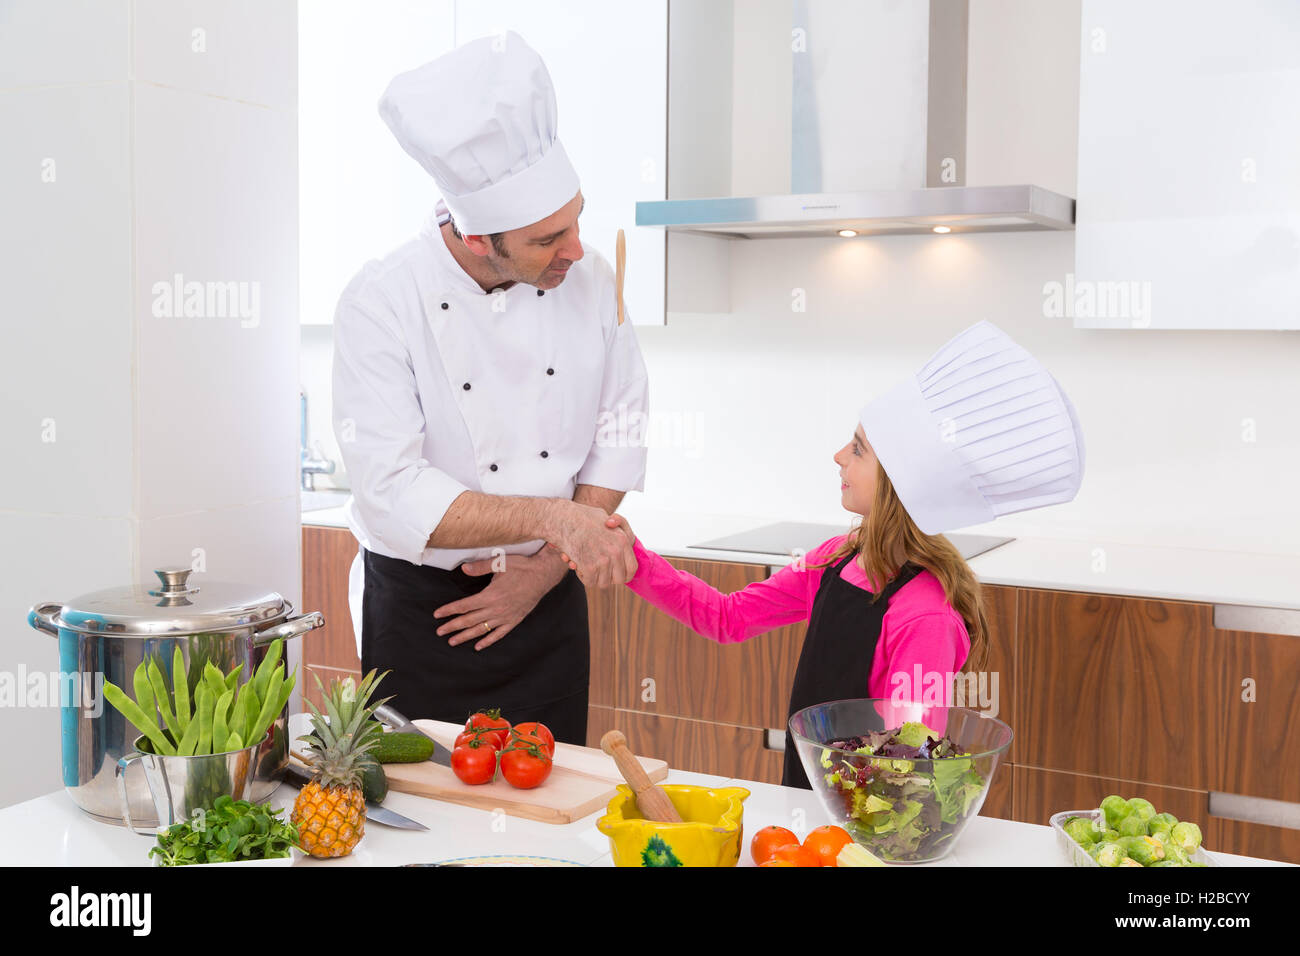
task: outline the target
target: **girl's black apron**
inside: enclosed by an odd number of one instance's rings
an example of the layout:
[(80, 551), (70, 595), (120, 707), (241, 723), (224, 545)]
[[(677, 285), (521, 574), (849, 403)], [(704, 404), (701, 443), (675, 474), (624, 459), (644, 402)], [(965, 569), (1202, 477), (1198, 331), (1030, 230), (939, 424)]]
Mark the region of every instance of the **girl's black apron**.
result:
[(473, 647), (482, 634), (454, 648), (447, 643), (452, 634), (439, 636), (435, 630), (449, 619), (432, 617), (438, 607), (482, 591), (491, 580), (492, 575), (474, 576), (388, 557), (368, 551), (364, 553), (364, 587), (362, 609), (362, 668), (391, 671), (379, 687), (377, 697), (394, 696), (390, 704), (410, 719), (428, 718), (461, 723), (476, 709), (498, 707), (512, 723), (533, 720), (545, 723), (558, 740), (585, 746), (590, 652), (585, 588), (572, 570), (544, 597), (530, 614), (499, 641), (480, 652)]
[[(872, 593), (843, 580), (840, 573), (857, 554), (851, 554), (833, 568), (825, 569), (817, 591), (792, 687), (787, 719), (802, 708), (831, 701), (866, 697), (868, 681), (886, 610), (892, 595), (924, 569), (915, 564), (907, 563), (886, 587), (880, 599), (872, 604)], [(811, 789), (787, 724), (782, 785)]]

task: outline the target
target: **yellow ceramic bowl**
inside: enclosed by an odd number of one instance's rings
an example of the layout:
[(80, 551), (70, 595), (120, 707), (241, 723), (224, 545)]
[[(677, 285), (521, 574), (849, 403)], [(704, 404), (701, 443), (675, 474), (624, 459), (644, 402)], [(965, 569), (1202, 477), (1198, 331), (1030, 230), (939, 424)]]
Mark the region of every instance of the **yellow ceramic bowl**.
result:
[(597, 828), (609, 837), (614, 865), (622, 867), (651, 867), (670, 866), (725, 867), (737, 865), (743, 837), (743, 801), (751, 794), (747, 789), (735, 787), (715, 789), (691, 785), (666, 785), (662, 787), (682, 818), (683, 823), (663, 823), (646, 820), (640, 814), (632, 790), (625, 785), (618, 785), (618, 792), (608, 806), (606, 815), (597, 821)]

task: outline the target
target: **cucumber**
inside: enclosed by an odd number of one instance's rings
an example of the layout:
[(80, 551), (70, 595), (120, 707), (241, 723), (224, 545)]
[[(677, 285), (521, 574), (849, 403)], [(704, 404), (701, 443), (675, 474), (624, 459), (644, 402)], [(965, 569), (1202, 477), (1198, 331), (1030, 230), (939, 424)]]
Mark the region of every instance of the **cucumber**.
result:
[(434, 748), (433, 741), (421, 734), (405, 732), (385, 732), (380, 738), (378, 746), (371, 752), (380, 763), (409, 763), (427, 760), (432, 756)]
[(381, 804), (388, 791), (387, 779), (382, 766), (371, 754), (366, 754), (358, 762), (358, 766), (361, 772), (363, 793), (366, 800)]

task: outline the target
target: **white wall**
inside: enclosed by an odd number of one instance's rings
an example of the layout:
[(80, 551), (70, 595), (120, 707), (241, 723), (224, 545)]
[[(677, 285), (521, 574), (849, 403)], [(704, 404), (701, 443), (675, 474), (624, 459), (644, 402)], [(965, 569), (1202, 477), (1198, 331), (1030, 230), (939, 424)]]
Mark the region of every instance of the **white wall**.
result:
[[(277, 590), (297, 605), (301, 588), (297, 482), (297, 276), (295, 3), (252, 0), (9, 0), (0, 9), (0, 209), (0, 281), (5, 348), (0, 351), (0, 438), (8, 452), (0, 478), (0, 622), (0, 681), (59, 667), (55, 641), (25, 624), (27, 607), (143, 579), (156, 565), (201, 564), (194, 581), (224, 579)], [(58, 710), (27, 707), (21, 689), (15, 702), (0, 707), (6, 773), (0, 775), (0, 806), (59, 788)], [(250, 309), (203, 305), (200, 315), (169, 314), (156, 286), (179, 274), (184, 282), (235, 282)]]
[[(668, 326), (637, 328), (651, 377), (652, 443), (644, 505), (659, 508), (841, 523), (834, 452), (851, 434), (860, 405), (916, 368), (949, 337), (980, 318), (992, 320), (1042, 360), (1070, 394), (1084, 425), (1088, 473), (1076, 502), (998, 520), (997, 531), (1272, 553), (1295, 553), (1300, 536), (1300, 497), (1294, 492), (1300, 468), (1300, 334), (1260, 332), (1156, 332), (1075, 330), (1068, 319), (1044, 318), (1043, 285), (1073, 272), (1074, 234), (1065, 232), (843, 240), (766, 240), (730, 243), (730, 313), (669, 315)], [(1078, 0), (971, 0), (968, 168), (971, 184), (1032, 181), (1073, 195), (1075, 178), (1079, 10)], [(735, 141), (733, 184), (773, 181), (771, 152)], [(304, 348), (305, 362), (327, 364), (329, 347)], [(792, 289), (806, 289), (807, 312), (791, 311)], [(747, 55), (738, 37), (735, 63), (761, 65), (765, 58)], [(754, 89), (757, 81), (737, 71), (734, 90)], [(319, 427), (328, 431), (328, 415), (313, 411)], [(752, 116), (736, 128), (761, 126)]]

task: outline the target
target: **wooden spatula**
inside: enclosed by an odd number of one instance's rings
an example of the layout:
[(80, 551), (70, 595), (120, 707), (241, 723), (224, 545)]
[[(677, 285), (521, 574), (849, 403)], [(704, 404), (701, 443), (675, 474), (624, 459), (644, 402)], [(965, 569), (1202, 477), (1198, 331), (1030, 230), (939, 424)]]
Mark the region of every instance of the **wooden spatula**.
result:
[(619, 770), (634, 794), (638, 808), (643, 817), (656, 822), (677, 823), (683, 822), (665, 791), (650, 781), (644, 769), (629, 748), (625, 737), (620, 731), (611, 730), (602, 737), (601, 748), (605, 753), (613, 757)]

